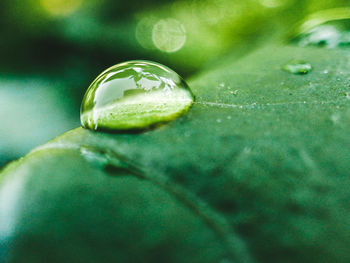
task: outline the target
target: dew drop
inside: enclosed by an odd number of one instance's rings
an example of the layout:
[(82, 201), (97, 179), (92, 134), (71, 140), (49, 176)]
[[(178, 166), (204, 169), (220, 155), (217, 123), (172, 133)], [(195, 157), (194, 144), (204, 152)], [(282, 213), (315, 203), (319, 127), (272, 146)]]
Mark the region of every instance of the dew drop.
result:
[(312, 69), (312, 68), (311, 64), (302, 60), (293, 60), (282, 66), (282, 68), (283, 70), (294, 74), (298, 74), (300, 75), (309, 73)]
[(129, 61), (124, 63), (118, 64), (106, 70), (97, 77), (92, 83), (85, 94), (81, 107), (81, 123), (84, 128), (88, 128), (94, 130), (138, 130), (148, 128), (160, 123), (171, 121), (188, 110), (194, 101), (194, 97), (188, 86), (180, 76), (172, 70), (158, 63), (147, 61)]

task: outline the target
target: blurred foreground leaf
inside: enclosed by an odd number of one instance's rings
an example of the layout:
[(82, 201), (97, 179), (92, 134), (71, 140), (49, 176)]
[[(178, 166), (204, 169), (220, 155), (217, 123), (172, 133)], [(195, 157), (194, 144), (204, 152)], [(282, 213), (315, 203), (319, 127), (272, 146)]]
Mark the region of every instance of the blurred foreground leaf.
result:
[[(189, 83), (197, 99), (190, 112), (174, 121), (157, 129), (138, 134), (106, 134), (77, 128), (46, 144), (4, 169), (0, 196), (0, 237), (2, 262), (126, 262), (222, 262), (350, 262), (350, 234), (348, 196), (350, 160), (350, 138), (349, 71), (348, 50), (268, 46), (235, 63), (228, 59), (215, 69), (195, 76)], [(281, 70), (282, 66), (294, 59), (300, 59), (312, 64), (313, 70), (305, 75), (295, 75)]]

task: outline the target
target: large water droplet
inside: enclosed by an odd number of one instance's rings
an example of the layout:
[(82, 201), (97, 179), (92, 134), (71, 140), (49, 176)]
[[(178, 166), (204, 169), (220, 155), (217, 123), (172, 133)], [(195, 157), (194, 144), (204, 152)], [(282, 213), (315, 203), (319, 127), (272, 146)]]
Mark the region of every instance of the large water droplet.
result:
[(169, 68), (157, 63), (148, 61), (130, 61), (124, 63), (118, 64), (106, 70), (97, 77), (92, 83), (88, 89), (84, 97), (81, 108), (81, 122), (83, 127), (95, 130), (119, 130), (142, 129), (148, 128), (159, 123), (171, 121), (189, 109), (193, 102), (194, 98), (192, 93), (187, 85), (179, 75)]
[(295, 74), (305, 74), (309, 73), (312, 69), (312, 68), (311, 64), (302, 60), (293, 60), (282, 66), (282, 69), (288, 72)]

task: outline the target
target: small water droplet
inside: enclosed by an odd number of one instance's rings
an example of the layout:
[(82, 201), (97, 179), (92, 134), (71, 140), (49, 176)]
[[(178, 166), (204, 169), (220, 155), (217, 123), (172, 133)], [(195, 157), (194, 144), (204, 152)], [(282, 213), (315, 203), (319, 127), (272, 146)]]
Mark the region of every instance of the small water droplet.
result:
[(312, 68), (311, 64), (302, 60), (293, 60), (282, 66), (282, 69), (288, 72), (295, 74), (305, 74), (309, 73), (312, 69)]
[(219, 86), (220, 87), (222, 88), (226, 85), (224, 83), (220, 83)]
[(221, 123), (223, 121), (220, 119), (215, 120), (219, 123)]
[(323, 71), (323, 74), (328, 74), (329, 73), (329, 69), (328, 71), (327, 69)]
[(231, 116), (227, 116), (227, 118), (229, 121), (232, 117)]
[(171, 121), (189, 109), (193, 102), (194, 98), (192, 93), (187, 85), (179, 75), (170, 69), (158, 63), (147, 61), (131, 61), (119, 64), (108, 69), (99, 75), (92, 83), (88, 89), (84, 97), (81, 108), (81, 122), (83, 127), (95, 130), (121, 130), (144, 129), (159, 123)]

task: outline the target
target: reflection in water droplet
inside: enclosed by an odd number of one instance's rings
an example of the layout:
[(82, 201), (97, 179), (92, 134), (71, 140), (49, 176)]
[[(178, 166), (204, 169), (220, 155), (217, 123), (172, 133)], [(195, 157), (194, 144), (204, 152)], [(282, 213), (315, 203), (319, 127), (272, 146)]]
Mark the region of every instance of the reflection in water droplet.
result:
[(282, 66), (282, 69), (288, 72), (295, 74), (305, 74), (309, 73), (312, 69), (312, 68), (311, 64), (301, 60), (293, 60)]
[(183, 47), (186, 41), (186, 31), (182, 23), (175, 19), (170, 18), (168, 19), (163, 19), (159, 21), (154, 25), (152, 33), (152, 37), (154, 45), (160, 50), (164, 52), (168, 52), (169, 53), (177, 51)]
[(158, 63), (147, 61), (131, 61), (118, 64), (106, 70), (95, 79), (88, 89), (84, 97), (81, 108), (81, 122), (83, 127), (95, 130), (99, 129), (106, 130), (119, 130), (144, 129), (159, 123), (170, 121), (187, 111), (192, 104), (194, 99), (192, 94), (186, 83), (182, 79), (179, 75), (170, 69)]

